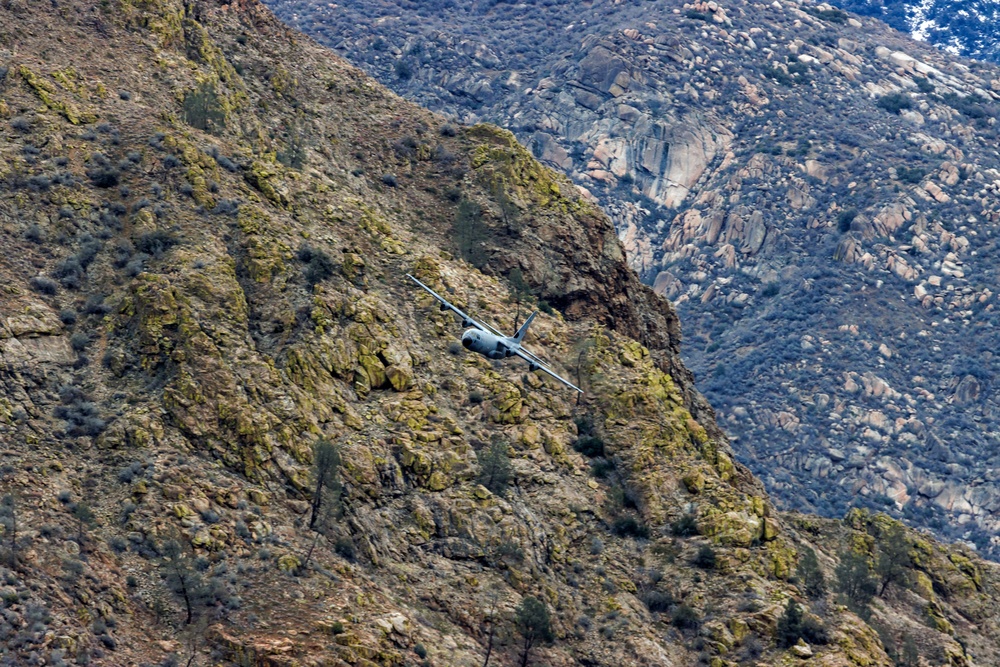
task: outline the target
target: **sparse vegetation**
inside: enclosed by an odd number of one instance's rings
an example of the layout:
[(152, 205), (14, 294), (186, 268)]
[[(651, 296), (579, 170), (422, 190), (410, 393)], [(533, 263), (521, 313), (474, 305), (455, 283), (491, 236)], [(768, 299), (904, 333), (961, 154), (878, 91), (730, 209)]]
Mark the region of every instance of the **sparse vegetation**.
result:
[(702, 545), (699, 549), (692, 561), (692, 564), (702, 569), (711, 570), (715, 568), (717, 563), (717, 556), (715, 551), (710, 545)]
[(645, 539), (649, 537), (649, 531), (647, 527), (636, 518), (632, 516), (623, 516), (615, 520), (612, 526), (612, 530), (614, 534), (620, 537), (629, 537), (639, 539)]
[(342, 484), (340, 478), (341, 457), (339, 447), (325, 439), (320, 439), (313, 448), (312, 489), (310, 508), (309, 529), (322, 533), (328, 530), (332, 521), (339, 517), (341, 505)]
[(686, 603), (682, 603), (674, 609), (671, 620), (671, 624), (680, 629), (694, 630), (700, 627), (701, 623), (701, 618), (695, 609)]
[(922, 181), (926, 173), (925, 169), (918, 167), (914, 167), (898, 166), (896, 169), (899, 180), (909, 184), (916, 184)]
[(135, 241), (135, 249), (139, 252), (155, 257), (159, 258), (171, 248), (179, 243), (178, 238), (166, 230), (156, 230), (140, 235)]
[(837, 225), (841, 233), (845, 233), (851, 231), (851, 226), (858, 214), (857, 208), (849, 208), (840, 212), (837, 217)]
[(526, 667), (529, 663), (533, 649), (539, 645), (551, 643), (554, 639), (549, 612), (544, 602), (530, 596), (522, 599), (515, 613), (515, 626), (521, 637), (519, 663), (520, 667)]
[(869, 606), (877, 591), (878, 583), (871, 573), (867, 557), (852, 551), (848, 551), (840, 554), (840, 561), (835, 570), (838, 590), (846, 604), (849, 608), (863, 618), (868, 618), (870, 614)]
[(479, 267), (484, 266), (487, 259), (484, 243), (486, 235), (482, 218), (482, 208), (474, 201), (464, 197), (459, 203), (454, 225), (455, 238), (460, 256), (474, 266)]
[(513, 469), (508, 451), (509, 445), (501, 439), (496, 439), (478, 453), (479, 465), (479, 472), (477, 476), (477, 481), (496, 495), (504, 496), (513, 476)]
[(58, 284), (52, 279), (45, 276), (36, 276), (30, 279), (29, 283), (32, 289), (40, 294), (51, 295), (55, 295), (58, 290)]
[(161, 550), (162, 558), (160, 562), (161, 572), (168, 590), (178, 597), (183, 604), (186, 615), (185, 624), (190, 625), (195, 619), (195, 615), (208, 596), (208, 591), (203, 578), (191, 556), (185, 552), (178, 541), (174, 539), (168, 539), (163, 544)]
[(803, 619), (802, 610), (794, 600), (790, 598), (787, 601), (783, 614), (779, 618), (777, 624), (777, 642), (780, 647), (787, 647), (795, 645), (802, 635), (802, 629)]
[(697, 517), (693, 514), (689, 513), (685, 513), (676, 521), (671, 526), (672, 533), (676, 536), (681, 537), (689, 537), (697, 535), (699, 532), (697, 522)]
[(61, 405), (56, 406), (53, 414), (56, 418), (64, 420), (67, 434), (74, 437), (79, 436), (97, 436), (105, 429), (106, 423), (100, 416), (97, 406), (89, 400), (83, 391), (71, 385), (66, 385), (59, 390)]
[(19, 508), (15, 497), (11, 494), (5, 494), (0, 501), (0, 525), (3, 529), (3, 545), (0, 549), (0, 562), (11, 568), (17, 568), (19, 560)]
[(879, 97), (876, 101), (876, 106), (891, 113), (897, 114), (902, 111), (912, 109), (913, 105), (912, 99), (907, 95), (903, 93), (892, 93)]
[[(0, 506), (0, 664), (223, 664), (275, 649), (276, 660), (414, 663), (543, 664), (591, 660), (624, 665), (665, 654), (680, 662), (780, 662), (774, 626), (790, 596), (797, 614), (780, 631), (813, 644), (814, 662), (884, 660), (874, 637), (823, 593), (823, 567), (836, 594), (834, 549), (853, 547), (867, 559), (898, 655), (906, 628), (929, 654), (968, 636), (970, 655), (997, 640), (979, 612), (993, 603), (992, 574), (966, 545), (941, 546), (925, 535), (906, 540), (923, 573), (918, 581), (884, 577), (886, 520), (852, 515), (840, 522), (778, 511), (736, 459), (759, 467), (770, 487), (833, 514), (840, 496), (885, 456), (929, 457), (950, 485), (983, 480), (966, 439), (989, 438), (996, 374), (989, 347), (994, 300), (977, 300), (995, 275), (985, 272), (995, 208), (979, 123), (920, 92), (922, 127), (855, 100), (851, 53), (863, 60), (862, 81), (907, 83), (856, 27), (841, 33), (800, 13), (795, 31), (774, 28), (788, 5), (722, 7), (703, 22), (661, 12), (658, 3), (456, 4), (451, 14), (476, 13), (483, 25), (554, 18), (520, 54), (463, 32), (450, 33), (486, 75), (455, 68), (448, 83), (465, 130), (405, 104), (258, 13), (208, 10), (197, 2), (163, 20), (151, 2), (79, 13), (65, 0), (53, 9), (15, 1), (0, 17), (17, 16), (17, 54), (0, 113), (32, 119), (28, 133), (0, 123), (0, 200), (7, 250), (0, 337), (0, 496), (17, 494), (15, 527)], [(520, 303), (554, 313), (536, 323), (529, 345), (588, 389), (580, 398), (518, 365), (460, 352), (453, 314), (434, 311), (402, 276), (408, 271), (439, 287), (472, 313), (508, 329)], [(388, 20), (381, 59), (364, 67), (391, 68), (400, 53), (416, 73), (406, 85), (425, 93), (454, 48), (432, 35), (439, 6), (424, 3), (422, 21)], [(515, 137), (589, 173), (567, 181), (539, 168), (507, 133), (474, 122), (513, 90), (523, 102)], [(228, 118), (213, 137), (183, 123), (183, 97), (199, 81), (210, 81)], [(315, 494), (311, 446), (324, 436), (339, 447), (335, 479)], [(698, 380), (728, 398), (717, 426), (676, 352), (700, 361)], [(634, 262), (677, 306), (678, 314), (634, 280), (614, 238), (626, 232)], [(470, 258), (460, 257), (457, 218), (463, 203), (480, 205)], [(664, 183), (691, 157), (708, 159), (689, 193)], [(926, 170), (926, 190), (888, 181), (894, 164)], [(535, 67), (544, 44), (573, 44), (560, 68)], [(719, 426), (742, 434), (733, 446), (758, 448), (759, 458), (732, 457)], [(935, 359), (923, 383), (905, 356), (908, 346)], [(899, 511), (878, 487), (856, 495), (858, 504)], [(858, 211), (851, 236), (837, 234), (837, 214), (850, 207)], [(764, 51), (795, 89), (761, 75)], [(611, 11), (632, 30), (605, 33), (599, 15)], [(118, 185), (100, 188), (85, 173), (117, 170)], [(563, 123), (585, 127), (586, 140), (567, 142), (558, 134)], [(853, 244), (853, 264), (830, 259), (839, 242)], [(114, 96), (124, 81), (138, 82), (133, 105)], [(29, 289), (36, 274), (54, 281), (51, 295)], [(783, 477), (785, 457), (795, 457), (808, 472)], [(96, 523), (81, 530), (75, 513), (89, 507)], [(617, 217), (608, 222), (578, 184)], [(969, 341), (949, 347), (949, 335), (967, 328)], [(113, 40), (87, 39), (102, 21)], [(556, 100), (568, 101), (574, 117), (551, 111)], [(309, 148), (296, 158), (296, 123)], [(343, 44), (370, 36), (361, 22)], [(920, 284), (932, 298), (911, 311)], [(965, 278), (951, 277), (950, 251)]]
[(220, 98), (214, 86), (208, 82), (203, 82), (185, 96), (183, 104), (184, 120), (194, 128), (212, 133), (220, 133), (225, 127), (225, 115)]
[(811, 599), (818, 599), (824, 596), (827, 590), (826, 580), (818, 561), (815, 551), (807, 547), (801, 551), (796, 573), (802, 585), (803, 592)]
[(845, 24), (848, 18), (848, 14), (840, 9), (834, 8), (819, 8), (811, 5), (806, 5), (803, 10), (816, 17), (836, 24)]
[(336, 271), (336, 266), (331, 258), (322, 250), (309, 246), (302, 246), (297, 253), (297, 258), (306, 265), (303, 271), (307, 284), (313, 286), (328, 279), (333, 276)]

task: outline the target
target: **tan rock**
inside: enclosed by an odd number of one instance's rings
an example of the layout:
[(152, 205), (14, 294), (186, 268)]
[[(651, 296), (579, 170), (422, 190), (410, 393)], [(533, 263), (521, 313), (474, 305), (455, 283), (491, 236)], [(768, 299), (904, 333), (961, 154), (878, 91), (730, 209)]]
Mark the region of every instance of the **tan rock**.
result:
[(828, 178), (825, 167), (817, 160), (813, 159), (809, 159), (805, 161), (804, 166), (806, 173), (813, 177), (814, 177), (825, 183), (827, 182)]
[(813, 652), (810, 646), (800, 639), (798, 643), (793, 646), (788, 650), (795, 656), (802, 659), (808, 659), (813, 656)]

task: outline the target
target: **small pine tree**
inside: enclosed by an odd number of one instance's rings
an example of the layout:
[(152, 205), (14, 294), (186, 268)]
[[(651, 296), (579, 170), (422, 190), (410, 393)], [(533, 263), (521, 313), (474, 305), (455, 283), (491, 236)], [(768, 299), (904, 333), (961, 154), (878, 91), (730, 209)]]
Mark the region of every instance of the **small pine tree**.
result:
[(777, 628), (777, 641), (780, 647), (786, 648), (795, 645), (802, 636), (803, 624), (803, 614), (801, 608), (797, 605), (793, 599), (789, 598), (786, 605), (783, 615), (778, 619)]
[(342, 487), (339, 472), (341, 457), (338, 447), (326, 439), (322, 439), (315, 444), (313, 452), (314, 460), (312, 472), (313, 488), (309, 529), (321, 533), (325, 533), (331, 521), (340, 515)]
[(498, 177), (492, 181), (490, 188), (491, 193), (497, 202), (499, 206), (504, 227), (508, 235), (515, 236), (519, 233), (520, 227), (520, 212), (516, 203), (509, 194), (507, 189), (507, 185), (504, 179)]
[(186, 624), (191, 624), (195, 617), (196, 610), (205, 600), (207, 593), (207, 588), (192, 559), (185, 554), (178, 540), (171, 539), (164, 542), (161, 551), (163, 557), (160, 566), (166, 584), (169, 590), (181, 599), (185, 606), (186, 616)]
[(72, 515), (77, 521), (77, 542), (82, 548), (86, 528), (93, 524), (96, 518), (89, 505), (83, 502), (75, 503), (72, 509)]
[(459, 203), (454, 226), (456, 240), (460, 256), (478, 269), (486, 264), (487, 256), (482, 244), (485, 238), (485, 232), (482, 220), (482, 210), (479, 204), (469, 198), (463, 198)]
[(887, 529), (879, 543), (880, 550), (875, 562), (875, 575), (879, 582), (879, 597), (883, 596), (889, 585), (893, 583), (904, 587), (908, 580), (908, 569), (911, 564), (909, 552), (910, 547), (905, 535), (903, 527), (897, 524)]
[(546, 606), (543, 602), (533, 597), (525, 597), (517, 608), (515, 618), (515, 625), (522, 638), (521, 646), (520, 667), (528, 667), (531, 652), (536, 645), (553, 641), (554, 637), (551, 627), (550, 615)]
[(797, 575), (802, 582), (803, 592), (811, 599), (819, 599), (826, 593), (827, 587), (824, 575), (819, 565), (818, 559), (815, 552), (812, 548), (807, 547), (803, 553), (798, 564), (797, 571)]
[(920, 661), (919, 652), (915, 641), (912, 635), (906, 632), (903, 636), (901, 654), (899, 662), (900, 667), (919, 667)]
[(868, 606), (877, 591), (878, 583), (871, 574), (867, 557), (849, 550), (840, 556), (840, 561), (835, 570), (838, 590), (842, 595), (848, 607), (863, 618), (867, 618), (870, 613)]
[(515, 267), (508, 273), (508, 280), (510, 284), (510, 298), (516, 305), (516, 314), (513, 328), (516, 332), (520, 325), (521, 305), (525, 298), (530, 295), (530, 287), (524, 282), (523, 274), (520, 268)]
[(477, 481), (496, 495), (503, 496), (506, 492), (513, 475), (513, 467), (510, 461), (507, 442), (497, 439), (492, 442), (489, 447), (482, 449), (478, 455), (480, 468)]
[(693, 561), (693, 564), (698, 567), (708, 570), (715, 569), (717, 562), (717, 557), (713, 548), (708, 545), (703, 545), (697, 553)]
[(8, 548), (3, 554), (3, 560), (9, 567), (16, 568), (18, 563), (18, 512), (15, 497), (7, 493), (0, 501), (0, 524), (4, 529), (4, 536), (7, 540)]
[[(313, 484), (313, 495), (311, 503), (310, 529), (315, 531), (314, 537), (300, 567), (305, 570), (308, 566), (314, 550), (321, 536), (328, 536), (336, 520), (340, 518), (343, 509), (341, 499), (343, 489), (339, 474), (339, 468), (341, 459), (338, 447), (326, 440), (320, 440), (314, 447), (314, 464), (312, 472)], [(354, 556), (353, 543), (348, 539), (342, 538), (335, 544), (335, 550), (351, 560)]]
[(280, 163), (294, 169), (301, 170), (304, 165), (306, 156), (306, 128), (301, 116), (299, 116), (292, 122), (288, 124), (287, 131), (287, 135), (286, 148), (277, 152), (276, 158)]
[(495, 589), (491, 592), (490, 599), (490, 609), (483, 623), (487, 625), (487, 645), (485, 658), (482, 667), (488, 667), (490, 662), (494, 646), (498, 621), (497, 616), (497, 607), (500, 597), (500, 593), (499, 589)]
[(225, 128), (225, 114), (214, 87), (210, 82), (203, 82), (195, 89), (188, 93), (183, 102), (183, 106), (185, 122), (197, 129), (215, 133)]

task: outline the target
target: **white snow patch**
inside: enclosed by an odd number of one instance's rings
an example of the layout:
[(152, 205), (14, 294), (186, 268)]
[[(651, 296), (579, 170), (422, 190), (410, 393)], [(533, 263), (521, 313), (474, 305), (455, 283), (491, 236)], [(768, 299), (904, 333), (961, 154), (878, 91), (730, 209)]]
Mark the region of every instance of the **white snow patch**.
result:
[(911, 35), (915, 40), (927, 42), (930, 30), (938, 27), (934, 21), (926, 18), (927, 12), (933, 4), (934, 0), (921, 0), (920, 3), (912, 7), (913, 14), (910, 20)]

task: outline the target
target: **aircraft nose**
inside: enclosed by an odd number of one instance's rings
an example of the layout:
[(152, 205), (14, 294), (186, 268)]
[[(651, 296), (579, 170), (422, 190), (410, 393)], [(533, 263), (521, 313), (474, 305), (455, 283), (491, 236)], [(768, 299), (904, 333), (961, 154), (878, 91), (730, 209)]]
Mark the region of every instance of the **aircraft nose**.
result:
[(469, 334), (464, 334), (461, 340), (463, 346), (467, 349), (471, 348), (472, 342), (472, 338)]

